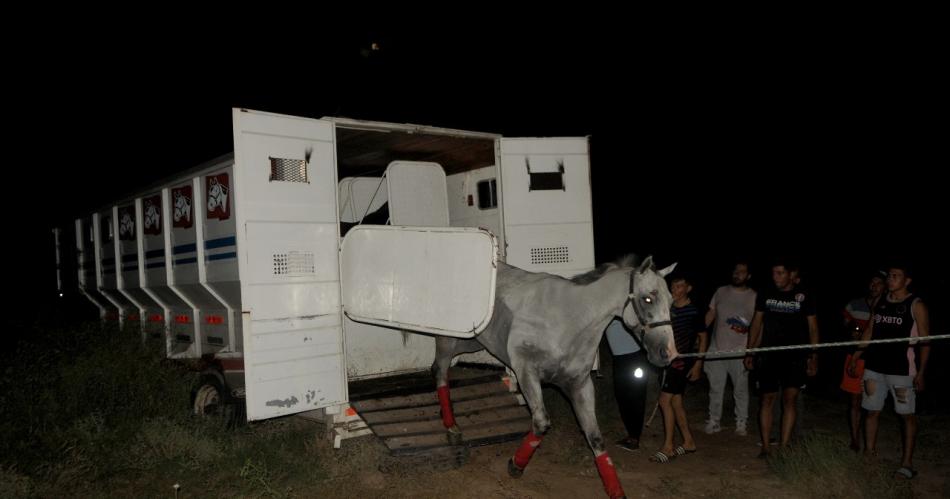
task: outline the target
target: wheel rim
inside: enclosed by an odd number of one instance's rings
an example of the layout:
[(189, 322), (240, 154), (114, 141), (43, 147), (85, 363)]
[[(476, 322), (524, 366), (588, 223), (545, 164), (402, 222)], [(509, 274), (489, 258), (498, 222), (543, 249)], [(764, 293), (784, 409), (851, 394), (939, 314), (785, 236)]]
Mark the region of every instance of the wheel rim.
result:
[(216, 387), (209, 385), (203, 385), (198, 391), (195, 398), (194, 407), (195, 414), (200, 415), (209, 415), (218, 414), (221, 402), (219, 393)]

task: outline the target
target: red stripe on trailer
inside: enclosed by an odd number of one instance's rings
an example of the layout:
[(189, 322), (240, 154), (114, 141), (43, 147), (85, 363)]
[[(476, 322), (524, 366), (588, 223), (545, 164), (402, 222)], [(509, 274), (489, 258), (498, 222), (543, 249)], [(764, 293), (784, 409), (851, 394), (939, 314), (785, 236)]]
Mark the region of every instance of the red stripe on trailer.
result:
[(162, 322), (163, 320), (163, 316), (159, 314), (154, 314), (149, 317), (149, 322)]
[(186, 324), (190, 322), (190, 317), (187, 315), (179, 315), (175, 317), (174, 321), (177, 323), (182, 324)]
[(220, 363), (222, 369), (226, 371), (244, 371), (244, 362), (243, 357), (239, 358), (221, 358), (217, 359)]
[(209, 324), (214, 325), (218, 325), (223, 324), (224, 320), (223, 317), (215, 315), (210, 315), (206, 317), (206, 322)]

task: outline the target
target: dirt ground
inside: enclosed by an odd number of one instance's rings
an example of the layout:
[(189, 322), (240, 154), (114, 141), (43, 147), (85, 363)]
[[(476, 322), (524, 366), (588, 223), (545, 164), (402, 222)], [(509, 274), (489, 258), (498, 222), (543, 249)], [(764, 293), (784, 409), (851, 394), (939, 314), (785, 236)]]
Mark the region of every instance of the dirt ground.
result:
[[(366, 462), (360, 471), (327, 481), (330, 491), (343, 493), (348, 497), (481, 497), (526, 498), (571, 497), (606, 497), (590, 453), (565, 402), (558, 402), (558, 393), (545, 393), (555, 424), (520, 479), (509, 478), (506, 469), (507, 461), (518, 446), (517, 441), (472, 449), (469, 461), (459, 468), (438, 472), (429, 467), (372, 466)], [(794, 482), (780, 477), (765, 460), (758, 459), (757, 428), (753, 425), (749, 436), (739, 437), (733, 433), (731, 404), (726, 403), (723, 432), (711, 435), (701, 432), (707, 401), (704, 387), (696, 384), (687, 391), (687, 409), (699, 451), (665, 464), (649, 463), (648, 456), (661, 445), (663, 434), (660, 413), (644, 431), (640, 451), (630, 452), (611, 445), (609, 451), (628, 497), (814, 497)], [(920, 473), (899, 496), (926, 497), (950, 497), (950, 457), (943, 447), (949, 440), (941, 432), (950, 420), (946, 415), (922, 415), (915, 464)], [(804, 394), (804, 412), (798, 440), (809, 434), (822, 434), (839, 438), (842, 446), (847, 445), (847, 427), (843, 405)], [(878, 461), (887, 469), (897, 468), (900, 451), (898, 423), (892, 413), (882, 419)], [(604, 407), (598, 410), (605, 438), (611, 443), (624, 435), (614, 407)], [(374, 446), (368, 457), (380, 451), (373, 437), (364, 437), (359, 445)], [(355, 445), (353, 440), (344, 442), (344, 447)], [(758, 405), (753, 398), (751, 410)]]

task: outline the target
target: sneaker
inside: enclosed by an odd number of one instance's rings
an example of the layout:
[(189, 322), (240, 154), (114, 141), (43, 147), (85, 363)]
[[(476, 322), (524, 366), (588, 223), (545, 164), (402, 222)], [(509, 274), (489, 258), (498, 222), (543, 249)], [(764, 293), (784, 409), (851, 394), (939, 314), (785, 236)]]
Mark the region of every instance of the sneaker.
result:
[(710, 420), (705, 423), (706, 425), (704, 431), (708, 434), (712, 434), (720, 432), (722, 428), (721, 427), (719, 422)]
[(623, 439), (616, 442), (616, 445), (621, 448), (628, 451), (634, 451), (639, 450), (639, 440), (631, 437), (627, 437)]
[(745, 424), (743, 423), (738, 423), (735, 430), (735, 435), (744, 437), (748, 435), (747, 428)]

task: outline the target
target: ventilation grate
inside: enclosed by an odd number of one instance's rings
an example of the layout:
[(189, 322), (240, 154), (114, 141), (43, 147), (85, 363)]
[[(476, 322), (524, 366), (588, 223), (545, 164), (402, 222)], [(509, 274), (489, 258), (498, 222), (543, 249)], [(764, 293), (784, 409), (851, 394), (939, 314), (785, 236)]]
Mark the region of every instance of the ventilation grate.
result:
[(308, 162), (305, 160), (269, 157), (271, 168), (270, 181), (296, 182), (301, 183), (309, 183), (307, 166)]
[(541, 247), (531, 248), (530, 253), (531, 264), (542, 264), (567, 263), (570, 261), (569, 252), (569, 248), (566, 246), (555, 246), (553, 247)]
[(298, 252), (293, 251), (286, 253), (273, 254), (273, 271), (274, 275), (296, 275), (315, 274), (315, 261), (314, 254), (309, 252)]

